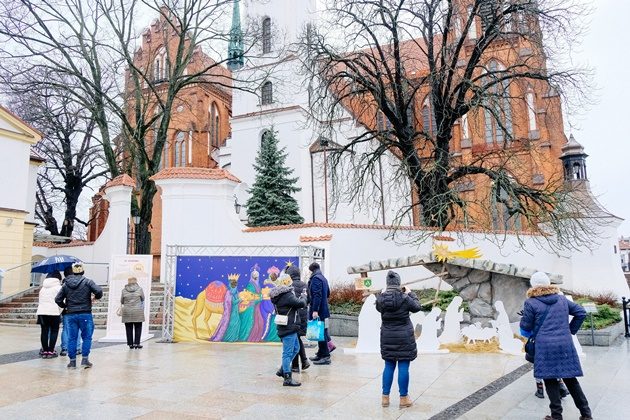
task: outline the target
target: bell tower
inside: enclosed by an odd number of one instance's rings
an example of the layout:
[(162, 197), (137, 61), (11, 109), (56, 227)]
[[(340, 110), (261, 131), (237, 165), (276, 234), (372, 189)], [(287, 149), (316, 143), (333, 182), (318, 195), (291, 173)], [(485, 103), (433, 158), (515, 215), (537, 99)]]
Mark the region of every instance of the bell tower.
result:
[(584, 147), (576, 141), (573, 135), (571, 134), (568, 142), (561, 149), (563, 153), (560, 157), (563, 164), (564, 172), (564, 178), (565, 182), (588, 181), (586, 166), (586, 157), (589, 157), (584, 151)]

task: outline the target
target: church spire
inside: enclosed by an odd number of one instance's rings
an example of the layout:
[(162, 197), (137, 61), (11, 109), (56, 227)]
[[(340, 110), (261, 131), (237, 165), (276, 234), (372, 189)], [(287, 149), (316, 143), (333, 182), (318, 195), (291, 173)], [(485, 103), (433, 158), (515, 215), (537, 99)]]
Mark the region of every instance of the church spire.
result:
[(240, 0), (234, 0), (233, 5), (233, 9), (232, 26), (230, 32), (230, 39), (229, 43), (227, 67), (232, 71), (242, 68), (244, 64), (243, 56), (244, 52), (243, 43), (243, 37), (241, 28), (240, 11)]

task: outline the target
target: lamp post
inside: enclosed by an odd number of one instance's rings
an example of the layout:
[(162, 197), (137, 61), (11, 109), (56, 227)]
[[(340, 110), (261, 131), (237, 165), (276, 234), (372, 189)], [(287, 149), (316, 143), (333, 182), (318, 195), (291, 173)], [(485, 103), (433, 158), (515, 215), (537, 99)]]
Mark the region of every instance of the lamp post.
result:
[(234, 196), (234, 207), (236, 214), (240, 214), (240, 212), (242, 205), (239, 203), (237, 198), (235, 194)]
[(324, 178), (325, 212), (325, 223), (329, 223), (328, 214), (328, 188), (327, 183), (328, 185), (327, 156), (327, 151), (329, 144), (329, 140), (325, 137), (321, 136), (319, 140), (320, 142), (320, 146), (323, 150), (324, 168)]

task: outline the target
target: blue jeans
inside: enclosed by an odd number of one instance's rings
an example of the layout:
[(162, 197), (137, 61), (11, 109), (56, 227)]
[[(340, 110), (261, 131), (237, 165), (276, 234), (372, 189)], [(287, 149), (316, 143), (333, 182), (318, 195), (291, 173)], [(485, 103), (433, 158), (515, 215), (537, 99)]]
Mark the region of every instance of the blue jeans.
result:
[(77, 342), (80, 330), (82, 341), (82, 357), (87, 358), (90, 352), (94, 327), (93, 318), (91, 313), (81, 313), (79, 314), (66, 314), (68, 327), (68, 355), (71, 360), (76, 359)]
[(385, 360), (385, 367), (383, 373), (382, 386), (383, 388), (382, 395), (389, 395), (393, 381), (394, 372), (398, 363), (398, 383), (400, 396), (403, 397), (408, 395), (409, 371), (410, 361), (405, 361)]
[(283, 373), (291, 373), (291, 367), (292, 361), (297, 354), (298, 354), (300, 349), (298, 336), (297, 332), (283, 337), (281, 339), (283, 347), (282, 356), (282, 369)]
[[(68, 330), (68, 325), (67, 321), (68, 319), (65, 315), (63, 316), (62, 317), (62, 323), (63, 327), (61, 337), (61, 350), (67, 352), (68, 350), (68, 339), (69, 341), (68, 335), (69, 337)], [(82, 338), (78, 337), (77, 345), (77, 349), (81, 347), (81, 339)]]

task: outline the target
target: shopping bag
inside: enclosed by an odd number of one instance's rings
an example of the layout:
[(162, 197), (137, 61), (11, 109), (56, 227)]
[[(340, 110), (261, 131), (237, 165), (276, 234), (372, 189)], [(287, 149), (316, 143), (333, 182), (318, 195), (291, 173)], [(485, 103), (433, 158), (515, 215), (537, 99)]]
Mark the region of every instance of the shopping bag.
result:
[(317, 318), (307, 322), (307, 327), (306, 338), (310, 341), (325, 341), (325, 327), (324, 322)]

